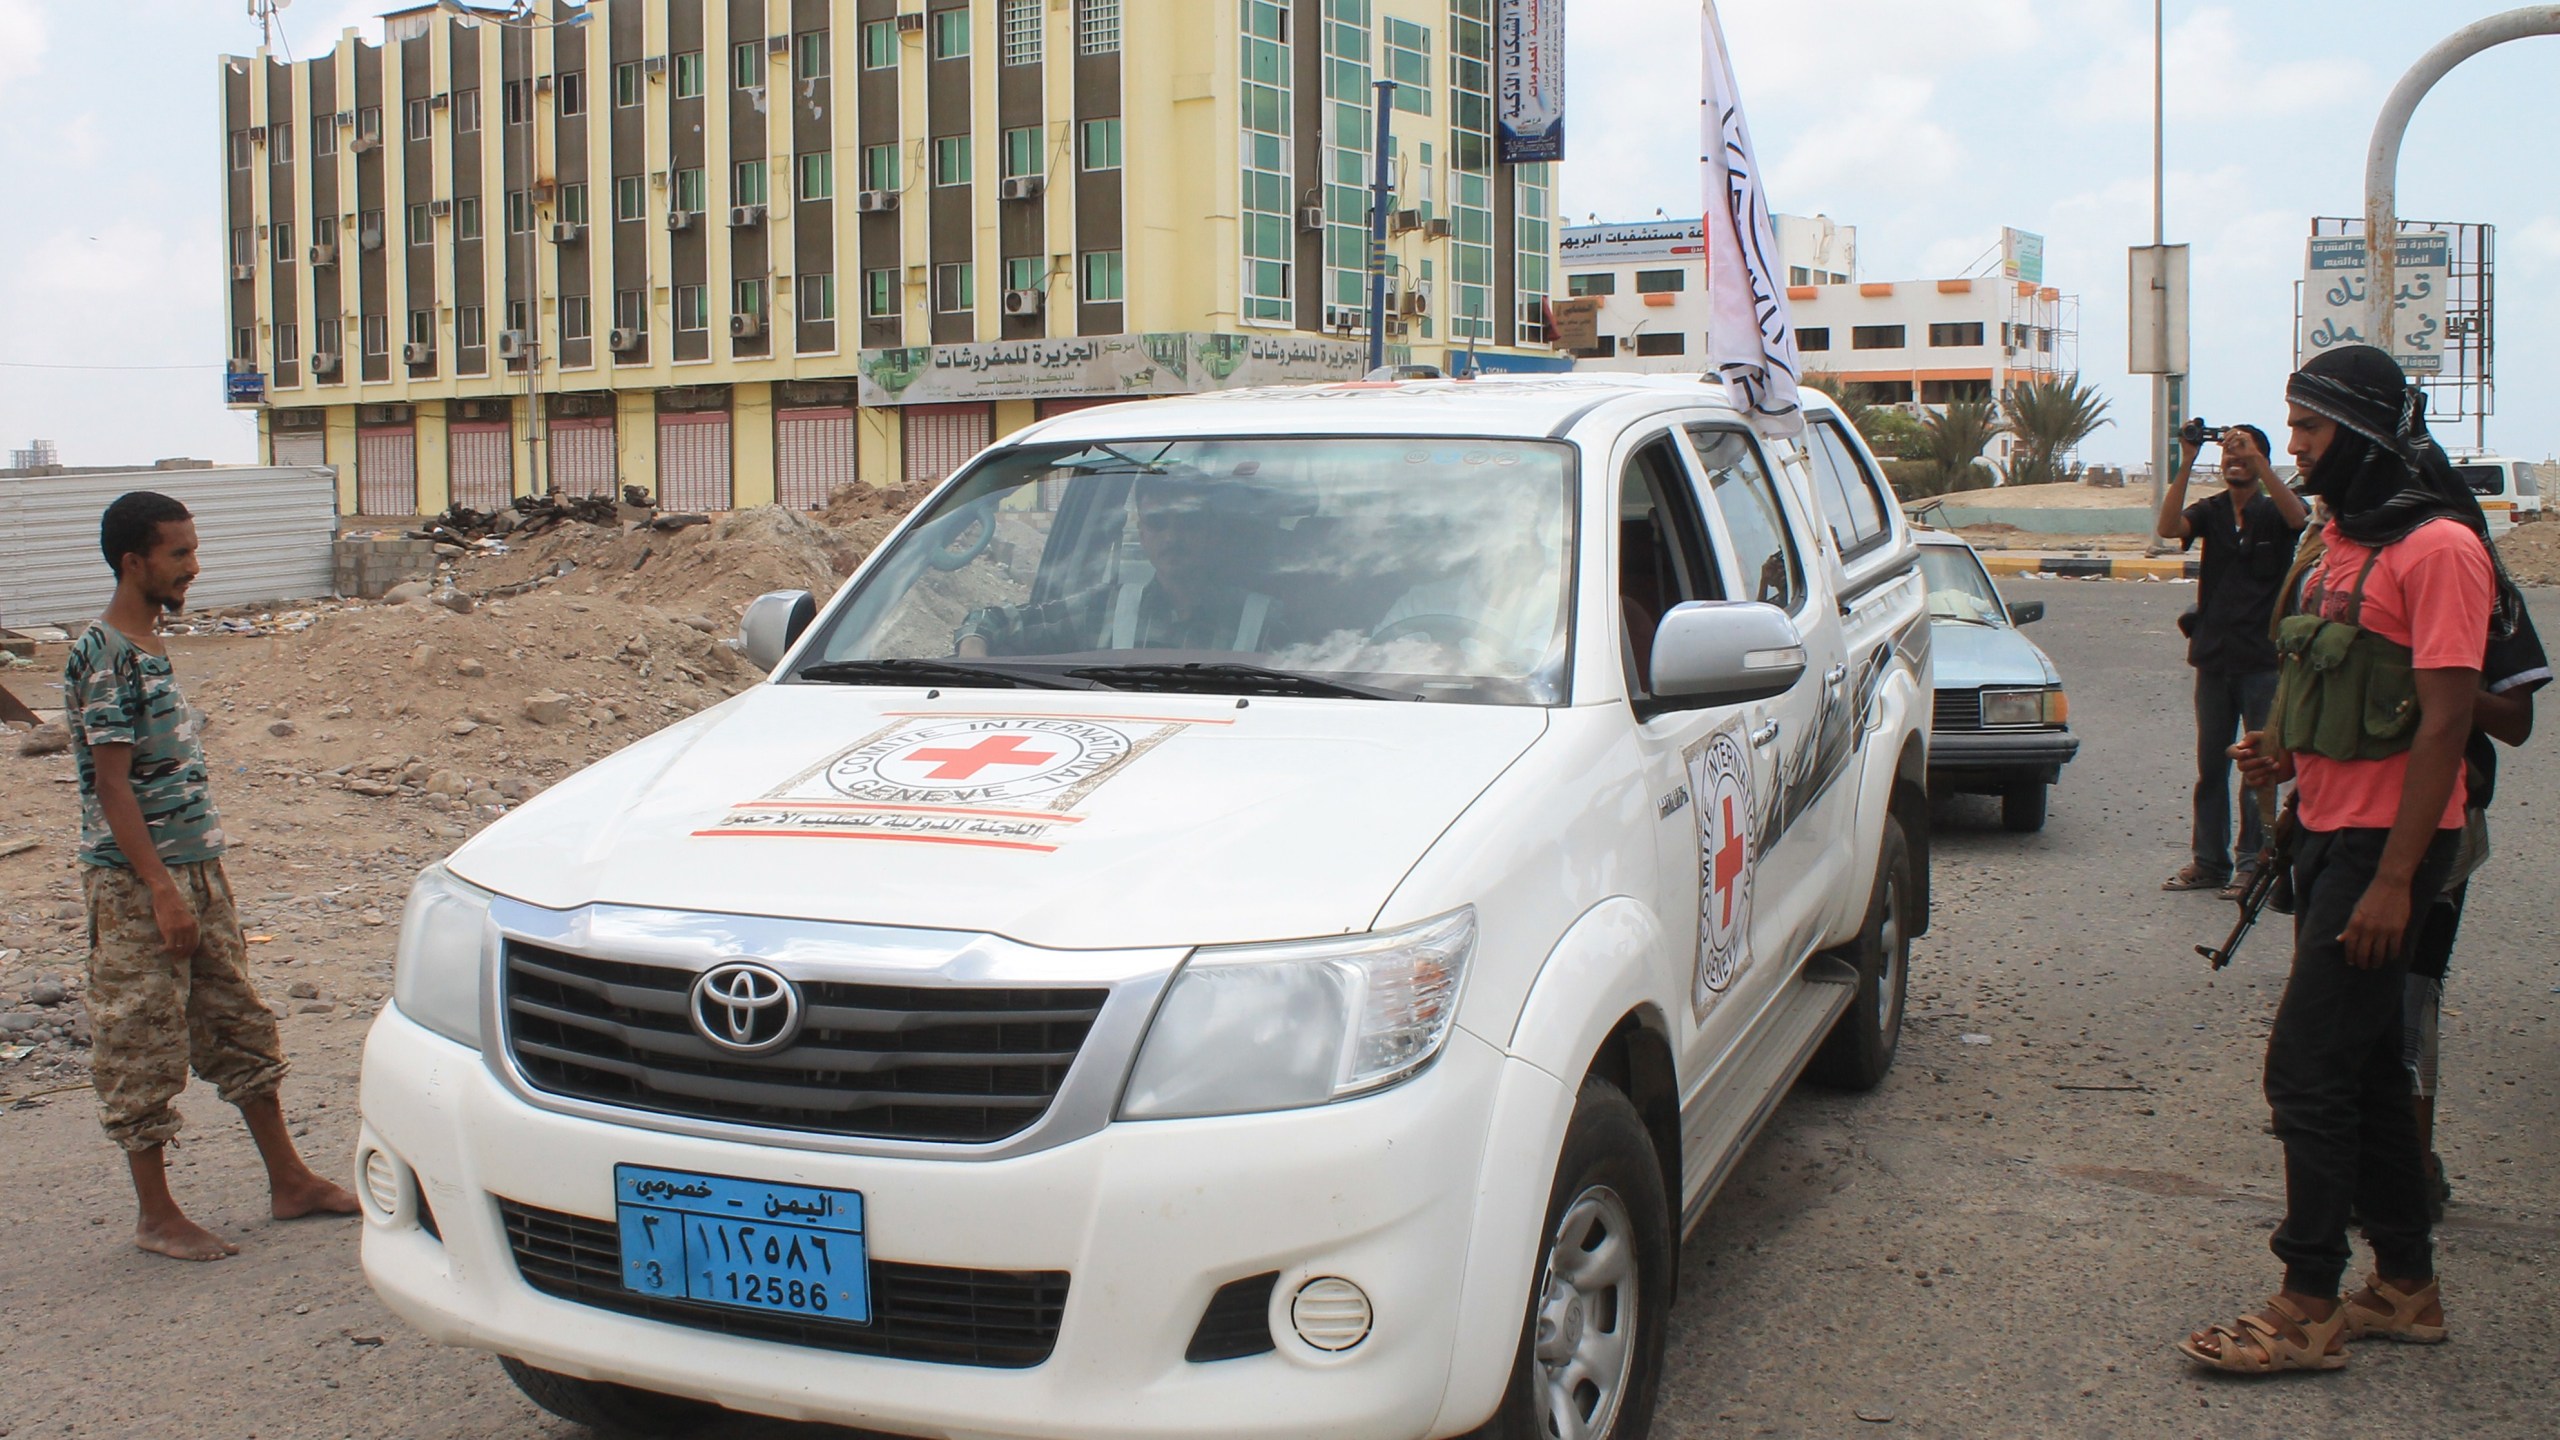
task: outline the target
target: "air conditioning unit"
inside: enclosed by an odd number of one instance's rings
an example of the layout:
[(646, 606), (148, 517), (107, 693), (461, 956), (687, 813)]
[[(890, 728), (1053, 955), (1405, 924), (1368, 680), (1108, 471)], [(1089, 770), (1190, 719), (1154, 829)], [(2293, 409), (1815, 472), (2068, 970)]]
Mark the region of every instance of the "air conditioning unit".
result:
[(1008, 316), (1039, 316), (1045, 307), (1045, 292), (1038, 289), (1008, 289), (1003, 293), (1002, 306), (1003, 313)]
[(667, 58), (662, 55), (644, 57), (642, 63), (643, 71), (648, 75), (654, 77), (663, 75), (667, 65)]
[(352, 152), (359, 154), (370, 152), (379, 146), (380, 140), (378, 136), (360, 135), (350, 141), (349, 147)]
[(1033, 175), (1006, 178), (1000, 182), (1000, 198), (1004, 200), (1024, 200), (1037, 198), (1045, 191), (1045, 177)]
[(1445, 217), (1434, 217), (1425, 223), (1424, 230), (1427, 238), (1436, 239), (1447, 239), (1453, 235), (1453, 226), (1451, 220)]
[(1315, 232), (1323, 230), (1327, 223), (1324, 208), (1320, 205), (1308, 205), (1299, 210), (1299, 226), (1302, 231)]
[(668, 231), (684, 231), (691, 229), (695, 216), (690, 212), (679, 210), (670, 210), (667, 214), (665, 224)]
[(608, 349), (616, 353), (626, 353), (638, 349), (643, 337), (643, 332), (637, 329), (616, 327), (610, 330), (608, 336)]
[(447, 199), (435, 199), (430, 202), (429, 210), (432, 217), (441, 218), (449, 216), (451, 209), (451, 201)]
[(356, 118), (354, 109), (336, 111), (335, 122), (339, 128), (344, 129), (353, 128)]
[(310, 245), (308, 252), (309, 263), (314, 267), (335, 266), (337, 259), (337, 245), (333, 242), (324, 241)]
[(336, 352), (315, 352), (311, 358), (311, 367), (316, 377), (336, 374), (340, 370), (341, 358)]
[(1419, 209), (1400, 209), (1392, 212), (1390, 227), (1392, 233), (1400, 234), (1421, 228), (1423, 222)]
[(764, 324), (761, 316), (751, 313), (739, 313), (732, 316), (729, 329), (732, 338), (750, 338), (762, 335), (764, 328)]
[(767, 44), (768, 53), (776, 56), (788, 54), (791, 46), (791, 37), (779, 34), (768, 37)]
[(896, 15), (896, 27), (900, 33), (919, 33), (925, 28), (926, 18), (922, 12), (903, 12)]
[(1430, 297), (1430, 286), (1428, 282), (1416, 281), (1406, 288), (1399, 298), (1399, 313), (1410, 316), (1417, 316), (1427, 313)]
[(889, 190), (863, 190), (856, 193), (855, 210), (860, 213), (881, 213), (894, 212), (898, 206), (898, 192)]
[(565, 244), (574, 243), (582, 239), (585, 231), (585, 225), (572, 222), (556, 222), (550, 226), (550, 239), (557, 244)]
[(441, 111), (449, 108), (450, 100), (449, 92), (438, 92), (429, 97), (430, 109)]
[(427, 364), (433, 361), (435, 352), (432, 343), (411, 342), (404, 344), (402, 352), (403, 363), (413, 366)]
[(256, 266), (252, 263), (236, 263), (231, 267), (232, 279), (239, 281), (245, 281), (254, 279), (256, 274)]
[(527, 348), (525, 331), (513, 329), (499, 331), (496, 348), (499, 358), (511, 360), (523, 358)]
[(267, 127), (263, 125), (250, 127), (249, 135), (250, 140), (253, 145), (264, 145), (267, 141)]
[(729, 214), (729, 226), (734, 229), (754, 227), (764, 222), (767, 208), (761, 204), (731, 206)]
[(554, 77), (546, 74), (537, 76), (535, 80), (535, 89), (537, 94), (551, 94), (554, 88)]
[(377, 228), (368, 228), (359, 232), (359, 244), (361, 249), (369, 251), (383, 248), (383, 232)]

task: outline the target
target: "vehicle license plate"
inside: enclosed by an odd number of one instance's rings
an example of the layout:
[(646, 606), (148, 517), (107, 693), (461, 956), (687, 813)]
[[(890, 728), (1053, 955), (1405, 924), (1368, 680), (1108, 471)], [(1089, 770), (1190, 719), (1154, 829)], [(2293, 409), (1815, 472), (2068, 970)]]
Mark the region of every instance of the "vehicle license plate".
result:
[(625, 1287), (640, 1293), (864, 1324), (871, 1318), (863, 1196), (856, 1192), (664, 1170), (625, 1164), (615, 1167), (618, 1217)]

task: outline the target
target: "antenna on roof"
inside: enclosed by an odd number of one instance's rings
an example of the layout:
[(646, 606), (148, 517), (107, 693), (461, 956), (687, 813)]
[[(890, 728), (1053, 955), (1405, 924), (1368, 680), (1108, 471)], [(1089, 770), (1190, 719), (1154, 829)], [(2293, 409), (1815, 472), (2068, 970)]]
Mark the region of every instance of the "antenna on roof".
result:
[(287, 7), (292, 0), (247, 0), (247, 12), (261, 24), (261, 49), (270, 48), (275, 13)]

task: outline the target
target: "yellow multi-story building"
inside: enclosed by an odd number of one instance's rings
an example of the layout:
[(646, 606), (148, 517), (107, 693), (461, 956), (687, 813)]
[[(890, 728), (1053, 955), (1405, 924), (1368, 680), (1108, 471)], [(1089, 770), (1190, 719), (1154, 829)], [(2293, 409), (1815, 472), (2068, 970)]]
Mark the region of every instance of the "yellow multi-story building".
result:
[(1493, 140), (1494, 0), (605, 0), (498, 10), (446, 2), (387, 14), (378, 45), (349, 30), (329, 53), (295, 63), (267, 54), (221, 61), (232, 398), (258, 407), (268, 460), (336, 465), (346, 511), (390, 515), (640, 484), (674, 508), (819, 503), (838, 484), (936, 481), (990, 440), (1063, 407), (1247, 384), (1355, 378), (1366, 369), (1375, 80), (1395, 79), (1386, 340), (1393, 358), (1460, 368), (1563, 368), (1544, 324), (1557, 247), (1550, 165), (1501, 163)]

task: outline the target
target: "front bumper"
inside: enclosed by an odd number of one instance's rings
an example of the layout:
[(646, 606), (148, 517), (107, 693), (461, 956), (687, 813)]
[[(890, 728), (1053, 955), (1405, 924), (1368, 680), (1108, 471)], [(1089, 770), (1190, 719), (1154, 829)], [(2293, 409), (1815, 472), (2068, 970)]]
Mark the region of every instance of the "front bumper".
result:
[(1928, 769), (1932, 782), (2034, 778), (2050, 783), (2059, 778), (2060, 767), (2075, 758), (2080, 739), (2066, 728), (2034, 728), (2030, 729), (1970, 731), (1938, 730), (1930, 738)]
[[(513, 1355), (539, 1367), (782, 1417), (948, 1437), (1407, 1437), (1469, 1425), (1482, 1416), (1441, 1418), (1460, 1335), (1471, 1330), (1509, 1344), (1518, 1322), (1468, 1327), (1470, 1261), (1486, 1174), (1511, 1175), (1543, 1199), (1553, 1164), (1546, 1119), (1571, 1098), (1554, 1078), (1458, 1030), (1430, 1070), (1379, 1096), (1294, 1112), (1207, 1120), (1125, 1123), (1050, 1149), (996, 1161), (833, 1155), (625, 1127), (531, 1107), (497, 1083), (479, 1053), (440, 1038), (386, 1007), (367, 1041), (360, 1151), (380, 1150), (413, 1173), (441, 1237), (420, 1226), (415, 1199), (367, 1217), (361, 1254), (368, 1279), (392, 1308), (435, 1340)], [(536, 1292), (519, 1276), (498, 1201), (609, 1221), (617, 1162), (857, 1190), (865, 1194), (873, 1262), (1071, 1273), (1062, 1322), (1047, 1362), (1023, 1370), (892, 1360), (750, 1339), (617, 1313)], [(1219, 1286), (1272, 1270), (1272, 1353), (1201, 1364), (1183, 1353)], [(1375, 1329), (1352, 1350), (1327, 1354), (1297, 1339), (1287, 1309), (1300, 1283), (1325, 1274), (1351, 1279), (1371, 1297)], [(1522, 1314), (1524, 1295), (1497, 1297), (1506, 1317)]]

